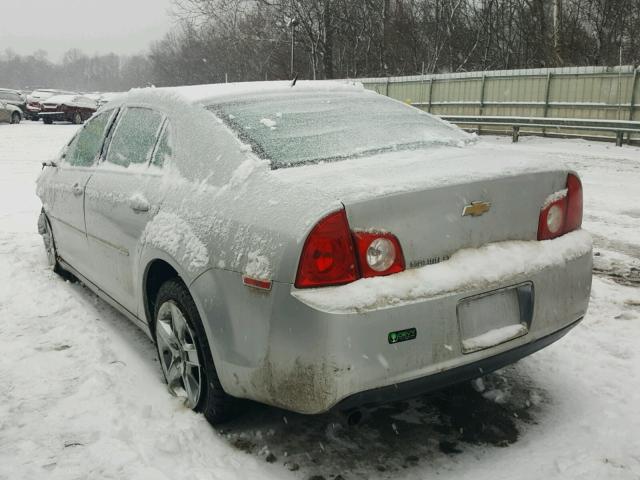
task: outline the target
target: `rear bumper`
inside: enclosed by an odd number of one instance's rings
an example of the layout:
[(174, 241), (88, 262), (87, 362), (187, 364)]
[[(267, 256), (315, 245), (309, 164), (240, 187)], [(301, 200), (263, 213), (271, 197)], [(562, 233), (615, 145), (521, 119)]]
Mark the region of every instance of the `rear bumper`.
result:
[(553, 333), (532, 342), (484, 359), (468, 364), (433, 374), (414, 380), (357, 393), (339, 402), (335, 407), (340, 410), (349, 410), (360, 406), (380, 404), (386, 402), (403, 400), (444, 388), (451, 385), (482, 376), (516, 362), (521, 359), (536, 352), (562, 338), (572, 329), (579, 324), (582, 318)]
[[(322, 413), (336, 406), (344, 408), (370, 402), (384, 402), (398, 397), (408, 397), (499, 368), (539, 349), (558, 339), (585, 315), (589, 302), (592, 263), (591, 240), (586, 232), (576, 232), (562, 238), (545, 242), (505, 242), (502, 246), (495, 243), (491, 250), (470, 250), (457, 259), (373, 281), (367, 279), (348, 285), (302, 295), (289, 284), (275, 282), (270, 292), (244, 287), (239, 273), (213, 269), (204, 273), (190, 286), (202, 317), (222, 386), (230, 394), (306, 414)], [(532, 313), (526, 334), (502, 341), (477, 351), (465, 351), (457, 311), (460, 304), (470, 297), (527, 283), (534, 289)], [(398, 343), (389, 343), (389, 332), (416, 328), (417, 337)], [(486, 257), (504, 251), (511, 270), (497, 264), (487, 273)], [(390, 292), (414, 294), (395, 303), (386, 300)], [(446, 282), (455, 275), (462, 283)]]
[(67, 114), (63, 112), (39, 112), (38, 115), (41, 118), (47, 118), (52, 120), (53, 121), (66, 121), (67, 119)]

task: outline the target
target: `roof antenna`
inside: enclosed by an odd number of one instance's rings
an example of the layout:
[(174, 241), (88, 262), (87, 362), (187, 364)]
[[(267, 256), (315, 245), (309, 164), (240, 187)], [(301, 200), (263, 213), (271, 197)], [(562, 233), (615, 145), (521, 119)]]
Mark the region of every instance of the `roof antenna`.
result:
[(295, 73), (295, 75), (290, 86), (290, 87), (294, 87), (296, 84), (298, 77), (298, 73)]

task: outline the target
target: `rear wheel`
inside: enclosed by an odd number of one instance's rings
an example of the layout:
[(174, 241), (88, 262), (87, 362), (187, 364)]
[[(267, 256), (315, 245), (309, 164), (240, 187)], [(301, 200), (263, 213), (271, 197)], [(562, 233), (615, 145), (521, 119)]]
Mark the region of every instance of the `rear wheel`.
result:
[(72, 120), (74, 124), (78, 125), (83, 123), (82, 117), (80, 113), (78, 112), (77, 112), (73, 115), (73, 119)]
[(46, 124), (52, 124), (53, 122), (54, 121), (50, 118), (45, 117), (44, 119), (43, 117), (43, 122)]
[(21, 119), (21, 115), (17, 112), (14, 112), (11, 117), (11, 124), (16, 124), (20, 123)]
[(154, 329), (158, 356), (170, 393), (184, 399), (185, 405), (198, 412), (202, 412), (210, 423), (215, 424), (229, 419), (235, 414), (237, 401), (225, 393), (220, 383), (199, 314), (193, 300), (184, 284), (178, 279), (171, 279), (164, 283), (159, 289), (155, 304)]

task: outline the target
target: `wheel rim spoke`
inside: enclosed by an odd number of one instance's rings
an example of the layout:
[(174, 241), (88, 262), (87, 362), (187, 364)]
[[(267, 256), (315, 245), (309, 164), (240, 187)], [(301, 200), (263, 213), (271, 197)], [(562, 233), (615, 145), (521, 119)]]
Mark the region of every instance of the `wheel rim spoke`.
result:
[(186, 364), (192, 367), (200, 367), (197, 351), (195, 345), (191, 344), (183, 346), (183, 350), (185, 354), (186, 358), (183, 360)]
[(200, 388), (199, 374), (197, 379), (190, 370), (189, 368), (185, 368), (183, 376), (183, 382), (184, 386), (187, 396), (187, 401), (188, 405), (192, 408), (197, 404), (199, 398)]
[(179, 352), (179, 342), (176, 336), (169, 323), (160, 319), (158, 322), (157, 334), (158, 340), (164, 347), (168, 347), (174, 356)]
[(170, 389), (175, 393), (176, 387), (180, 387), (182, 372), (181, 364), (179, 359), (173, 359), (167, 371), (167, 381)]

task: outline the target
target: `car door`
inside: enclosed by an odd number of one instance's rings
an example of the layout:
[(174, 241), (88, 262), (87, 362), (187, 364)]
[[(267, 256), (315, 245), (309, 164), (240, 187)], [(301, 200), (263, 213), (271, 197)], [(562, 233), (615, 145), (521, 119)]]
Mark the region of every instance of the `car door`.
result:
[(150, 165), (154, 153), (158, 145), (158, 139), (165, 123), (164, 115), (150, 108), (131, 106), (121, 112), (111, 135), (107, 142), (106, 154), (87, 185), (85, 201), (85, 215), (89, 247), (92, 256), (100, 261), (98, 284), (110, 296), (133, 314), (137, 314), (137, 300), (140, 290), (140, 273), (138, 269), (139, 240), (147, 224), (157, 212), (162, 198), (160, 183), (161, 169)]
[(91, 120), (75, 135), (66, 148), (57, 167), (53, 168), (48, 179), (45, 205), (47, 215), (51, 224), (58, 254), (64, 261), (91, 280), (92, 263), (89, 259), (84, 217), (84, 197), (85, 187), (99, 158), (106, 132), (114, 114), (112, 110), (103, 112)]

